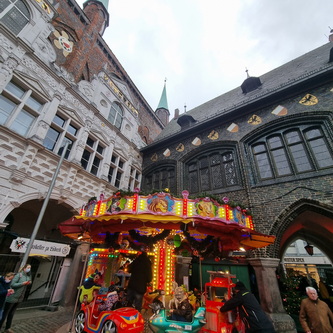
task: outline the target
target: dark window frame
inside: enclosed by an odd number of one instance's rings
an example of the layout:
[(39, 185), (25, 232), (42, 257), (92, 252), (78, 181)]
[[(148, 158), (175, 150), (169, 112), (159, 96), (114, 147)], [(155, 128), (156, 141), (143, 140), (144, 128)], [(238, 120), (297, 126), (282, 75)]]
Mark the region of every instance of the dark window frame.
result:
[[(321, 121), (314, 121), (310, 123), (303, 123), (299, 125), (285, 126), (277, 130), (262, 135), (257, 139), (252, 141), (248, 146), (256, 176), (259, 182), (277, 179), (286, 179), (286, 177), (293, 177), (306, 175), (310, 173), (316, 172), (328, 169), (333, 167), (333, 148), (329, 143), (332, 139), (326, 129), (325, 124)], [(282, 148), (285, 154), (286, 162), (290, 168), (290, 172), (283, 174), (277, 165), (276, 158), (273, 153), (275, 148), (269, 146), (269, 139), (280, 137), (282, 144)], [(255, 149), (261, 145), (265, 147), (267, 155), (259, 161), (259, 154)], [(269, 168), (266, 172), (269, 176), (263, 175), (263, 170), (265, 165)], [(310, 132), (318, 134), (313, 137), (306, 137)], [(323, 152), (328, 155), (323, 157)], [(322, 151), (314, 151), (320, 149)]]
[(148, 172), (143, 176), (143, 180), (142, 184), (145, 191), (160, 190), (167, 188), (169, 189), (171, 193), (176, 193), (177, 182), (176, 181), (176, 165), (162, 165), (152, 169), (152, 170)]
[(202, 151), (184, 162), (184, 186), (188, 189), (191, 194), (198, 194), (207, 192), (214, 193), (222, 192), (221, 190), (230, 190), (235, 188), (241, 186), (241, 181), (239, 165), (237, 158), (235, 147), (220, 147), (207, 150), (208, 151)]

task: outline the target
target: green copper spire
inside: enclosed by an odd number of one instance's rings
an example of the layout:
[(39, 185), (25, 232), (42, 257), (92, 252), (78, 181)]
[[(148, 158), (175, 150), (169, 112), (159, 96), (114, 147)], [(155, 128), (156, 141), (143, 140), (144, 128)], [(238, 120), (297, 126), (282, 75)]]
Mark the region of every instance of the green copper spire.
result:
[(104, 6), (107, 11), (108, 11), (109, 0), (99, 0)]
[(162, 93), (157, 109), (157, 110), (160, 109), (164, 108), (164, 109), (168, 110), (168, 105), (166, 91), (166, 78), (164, 82), (164, 87)]

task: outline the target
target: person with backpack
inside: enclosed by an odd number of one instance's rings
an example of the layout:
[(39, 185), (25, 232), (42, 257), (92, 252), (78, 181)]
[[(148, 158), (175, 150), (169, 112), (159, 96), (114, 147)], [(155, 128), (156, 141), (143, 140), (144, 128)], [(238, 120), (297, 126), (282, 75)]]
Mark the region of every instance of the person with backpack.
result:
[(245, 286), (241, 281), (236, 283), (234, 290), (234, 294), (232, 298), (226, 301), (224, 305), (219, 309), (222, 313), (238, 308), (240, 316), (245, 325), (246, 333), (275, 333), (275, 330), (271, 321), (264, 311), (262, 309), (259, 303), (255, 297)]
[(13, 317), (18, 306), (23, 300), (27, 286), (31, 284), (31, 275), (30, 277), (31, 265), (26, 263), (19, 271), (12, 280), (11, 285), (12, 289), (14, 289), (14, 293), (7, 297), (2, 318), (0, 322), (0, 330), (5, 320), (6, 320), (5, 333), (14, 333), (11, 328), (12, 322)]

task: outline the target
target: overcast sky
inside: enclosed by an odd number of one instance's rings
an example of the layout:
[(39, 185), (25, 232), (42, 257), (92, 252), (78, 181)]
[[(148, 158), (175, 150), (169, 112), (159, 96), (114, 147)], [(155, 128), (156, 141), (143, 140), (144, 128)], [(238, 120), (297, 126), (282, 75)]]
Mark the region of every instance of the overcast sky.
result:
[[(329, 27), (333, 27), (333, 0), (139, 0), (109, 0), (110, 23), (103, 36), (109, 46), (154, 111), (157, 108), (166, 78), (168, 104), (172, 119), (175, 107), (180, 109), (180, 113), (184, 112), (184, 103), (189, 110), (241, 85), (246, 77), (245, 69), (248, 68), (250, 76), (259, 76), (297, 57), (328, 42)], [(84, 0), (77, 0), (81, 7)]]

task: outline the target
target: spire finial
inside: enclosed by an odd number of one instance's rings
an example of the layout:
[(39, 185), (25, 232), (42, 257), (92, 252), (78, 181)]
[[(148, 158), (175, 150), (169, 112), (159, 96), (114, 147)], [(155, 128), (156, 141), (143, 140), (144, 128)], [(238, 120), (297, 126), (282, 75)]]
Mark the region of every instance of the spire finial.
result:
[(167, 78), (165, 78), (164, 81), (164, 85), (162, 93), (157, 109), (159, 109), (163, 108), (167, 110), (168, 110), (168, 105), (166, 91), (166, 84)]
[(184, 105), (184, 111), (186, 114), (186, 107), (187, 107), (185, 102)]
[(247, 74), (247, 78), (249, 78), (250, 77), (248, 72), (249, 72), (247, 68), (247, 66), (245, 71)]

